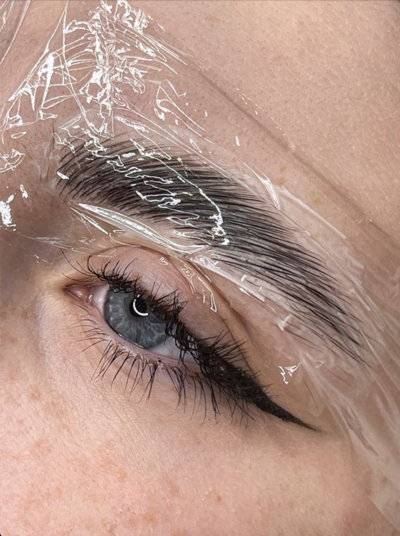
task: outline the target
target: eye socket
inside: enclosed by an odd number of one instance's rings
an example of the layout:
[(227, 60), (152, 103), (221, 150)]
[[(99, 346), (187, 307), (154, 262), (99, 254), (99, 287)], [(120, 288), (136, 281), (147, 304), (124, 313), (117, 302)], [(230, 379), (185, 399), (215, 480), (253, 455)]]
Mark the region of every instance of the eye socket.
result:
[[(184, 302), (177, 290), (162, 295), (160, 286), (155, 290), (156, 280), (154, 269), (148, 274), (144, 265), (141, 270), (147, 282), (147, 288), (142, 285), (140, 276), (133, 277), (132, 262), (125, 265), (115, 259), (105, 262), (100, 257), (95, 268), (89, 256), (86, 267), (70, 265), (81, 274), (80, 285), (69, 285), (68, 290), (90, 307), (89, 330), (92, 346), (105, 341), (105, 349), (98, 366), (99, 377), (103, 378), (105, 374), (115, 362), (119, 363), (113, 382), (123, 369), (127, 369), (127, 382), (132, 378), (132, 389), (148, 374), (148, 383), (145, 389), (150, 393), (160, 370), (165, 371), (178, 395), (178, 403), (186, 400), (188, 384), (194, 389), (194, 400), (204, 401), (207, 408), (207, 395), (215, 415), (220, 413), (219, 404), (225, 402), (233, 415), (237, 410), (250, 417), (251, 405), (282, 420), (315, 430), (280, 406), (269, 396), (266, 388), (261, 386), (255, 373), (247, 365), (242, 343), (235, 340), (228, 330), (216, 332), (223, 321), (214, 311), (211, 315), (209, 305), (204, 305), (204, 301)], [(197, 332), (205, 331), (211, 335), (204, 337), (194, 336), (185, 323), (191, 318), (190, 325), (195, 326)], [(124, 345), (100, 326), (105, 324), (122, 339), (130, 343)], [(191, 314), (184, 314), (186, 321), (182, 321), (181, 314), (186, 305), (190, 305)], [(103, 323), (93, 314), (93, 307), (103, 316)], [(171, 288), (171, 283), (163, 274), (164, 288)], [(209, 315), (202, 316), (199, 311), (205, 307)], [(152, 291), (147, 290), (152, 280), (153, 284)], [(137, 264), (135, 272), (141, 271)]]

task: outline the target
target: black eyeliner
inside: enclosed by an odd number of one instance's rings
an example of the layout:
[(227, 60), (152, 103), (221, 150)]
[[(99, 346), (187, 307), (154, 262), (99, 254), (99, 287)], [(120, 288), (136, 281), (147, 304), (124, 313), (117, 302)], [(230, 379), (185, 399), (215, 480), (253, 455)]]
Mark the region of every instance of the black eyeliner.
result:
[[(231, 340), (223, 333), (213, 337), (199, 339), (192, 334), (180, 320), (179, 316), (185, 306), (177, 291), (156, 297), (153, 288), (150, 292), (141, 285), (139, 276), (134, 278), (130, 277), (132, 262), (125, 266), (119, 261), (113, 264), (108, 260), (99, 268), (93, 267), (89, 256), (85, 267), (76, 268), (79, 273), (85, 276), (85, 284), (100, 282), (108, 284), (110, 292), (121, 292), (140, 296), (149, 303), (150, 308), (166, 321), (166, 335), (173, 338), (180, 353), (179, 363), (176, 367), (162, 363), (162, 358), (154, 359), (141, 356), (139, 347), (137, 355), (125, 349), (121, 343), (114, 342), (108, 343), (98, 365), (95, 378), (103, 378), (114, 362), (121, 362), (114, 376), (113, 381), (125, 367), (129, 367), (127, 382), (133, 374), (132, 390), (146, 375), (148, 382), (144, 390), (150, 396), (158, 370), (162, 368), (167, 372), (178, 395), (178, 402), (186, 401), (186, 386), (189, 381), (203, 400), (208, 394), (215, 417), (220, 413), (220, 400), (226, 401), (233, 417), (236, 410), (240, 410), (243, 415), (253, 418), (252, 406), (283, 421), (293, 423), (311, 430), (316, 430), (280, 406), (268, 395), (267, 388), (260, 385), (256, 374), (249, 369), (245, 370), (239, 363), (246, 362), (244, 354), (244, 344)], [(107, 340), (107, 336), (93, 318), (89, 331), (91, 339)], [(198, 367), (198, 371), (186, 365), (185, 358), (189, 354)]]

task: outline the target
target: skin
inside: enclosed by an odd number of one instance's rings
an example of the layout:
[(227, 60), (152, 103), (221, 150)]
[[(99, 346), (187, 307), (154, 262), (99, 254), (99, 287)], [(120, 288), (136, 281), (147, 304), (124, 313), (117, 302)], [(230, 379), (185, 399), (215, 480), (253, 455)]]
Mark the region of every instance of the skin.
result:
[[(261, 414), (246, 427), (224, 415), (218, 420), (178, 408), (170, 384), (161, 377), (150, 401), (138, 403), (144, 388), (125, 397), (122, 378), (111, 391), (110, 382), (90, 381), (99, 359), (99, 349), (86, 350), (76, 297), (65, 291), (75, 271), (47, 244), (26, 239), (2, 229), (1, 360), (1, 474), (3, 480), (0, 533), (27, 536), (32, 534), (55, 535), (227, 535), (385, 535), (398, 534), (367, 496), (371, 483), (366, 472), (356, 480), (348, 440), (340, 435), (331, 419), (328, 399), (326, 412), (310, 416), (304, 386), (279, 398), (292, 412), (324, 430), (321, 435)], [(399, 260), (397, 221), (400, 210), (399, 189), (400, 112), (398, 75), (399, 4), (392, 2), (200, 2), (154, 2), (135, 3), (168, 29), (168, 42), (196, 58), (205, 74), (244, 115), (249, 112), (234, 87), (265, 112), (260, 123), (247, 130), (239, 122), (233, 126), (242, 142), (235, 155), (252, 163), (307, 204), (347, 237), (353, 255), (365, 265), (364, 284), (383, 312), (396, 319), (395, 298), (385, 274), (394, 274)], [(64, 2), (46, 2), (46, 11), (38, 0), (32, 6), (2, 70), (9, 74), (1, 85), (0, 103), (5, 102), (31, 68), (60, 15)], [(35, 198), (32, 212), (18, 199), (12, 209), (19, 226), (33, 228), (37, 236), (58, 236), (71, 215), (56, 202)], [(46, 123), (37, 127), (36, 137), (25, 142), (30, 159), (0, 185), (1, 199), (7, 198), (9, 185), (23, 183), (30, 192), (39, 187), (37, 148), (52, 134)], [(145, 255), (134, 250), (150, 281), (153, 277), (190, 294), (187, 282), (152, 264)], [(231, 309), (239, 299), (234, 289), (216, 277), (221, 316), (239, 334)], [(210, 129), (223, 148), (231, 149), (235, 144), (225, 114), (215, 111)], [(299, 213), (296, 221), (333, 249), (335, 244), (320, 221)], [(269, 345), (252, 327), (255, 368)], [(80, 19), (94, 3), (71, 2), (71, 14)], [(266, 315), (274, 347), (283, 354), (285, 347), (278, 346), (281, 334)], [(98, 236), (92, 251), (107, 251), (112, 245)], [(264, 370), (266, 384), (280, 359)], [(199, 307), (199, 315), (205, 321), (210, 316)], [(47, 262), (33, 263), (33, 253)], [(72, 257), (84, 263), (85, 253)], [(243, 304), (243, 317), (251, 318)], [(288, 344), (302, 344), (294, 338)]]

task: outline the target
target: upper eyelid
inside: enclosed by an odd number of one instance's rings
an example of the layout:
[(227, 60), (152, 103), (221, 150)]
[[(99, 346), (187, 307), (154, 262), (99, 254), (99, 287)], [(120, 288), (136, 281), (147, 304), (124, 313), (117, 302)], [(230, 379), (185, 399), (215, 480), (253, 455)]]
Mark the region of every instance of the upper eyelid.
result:
[[(89, 155), (82, 145), (72, 158), (63, 160), (60, 170), (64, 178), (59, 180), (56, 189), (63, 199), (75, 202), (81, 201), (114, 209), (123, 213), (158, 221), (169, 219), (171, 224), (176, 224), (175, 215), (184, 221), (193, 222), (195, 233), (194, 242), (209, 243), (219, 252), (220, 260), (241, 273), (249, 273), (274, 285), (293, 306), (293, 313), (307, 328), (324, 342), (328, 341), (338, 350), (357, 360), (361, 360), (359, 352), (362, 336), (359, 324), (340, 285), (329, 272), (323, 261), (297, 243), (291, 230), (282, 220), (274, 207), (266, 205), (234, 181), (223, 175), (219, 175), (190, 158), (185, 162), (180, 158), (172, 159), (148, 158), (132, 156), (125, 162), (126, 169), (142, 167), (145, 173), (131, 173), (127, 176), (119, 170), (115, 171), (112, 165), (113, 158), (120, 159), (130, 146), (128, 142), (109, 144), (110, 153), (107, 157), (97, 158)], [(179, 207), (163, 202), (148, 202), (145, 198), (157, 201), (157, 196), (179, 196)], [(219, 238), (215, 233), (215, 222), (221, 219), (224, 231)], [(246, 261), (249, 256), (253, 259), (251, 265)], [(146, 174), (154, 178), (146, 181)]]

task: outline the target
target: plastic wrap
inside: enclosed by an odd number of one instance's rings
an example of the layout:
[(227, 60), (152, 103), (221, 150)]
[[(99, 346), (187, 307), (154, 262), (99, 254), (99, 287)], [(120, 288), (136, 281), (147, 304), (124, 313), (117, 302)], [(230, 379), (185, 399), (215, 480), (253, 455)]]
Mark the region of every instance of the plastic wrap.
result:
[[(3, 230), (9, 238), (2, 247), (23, 248), (26, 261), (52, 265), (61, 258), (75, 252), (81, 261), (106, 239), (116, 248), (131, 244), (156, 251), (164, 265), (172, 263), (185, 278), (192, 291), (216, 313), (228, 305), (235, 310), (242, 297), (254, 312), (243, 331), (244, 338), (250, 338), (259, 325), (271, 326), (271, 353), (263, 371), (285, 400), (301, 404), (301, 419), (317, 430), (325, 428), (322, 419), (328, 408), (332, 426), (347, 440), (354, 457), (354, 471), (370, 475), (369, 495), (378, 508), (396, 527), (400, 529), (400, 441), (398, 333), (394, 314), (383, 312), (374, 290), (365, 290), (366, 283), (385, 284), (388, 299), (398, 298), (399, 273), (386, 273), (378, 258), (373, 260), (352, 245), (346, 236), (283, 186), (267, 176), (246, 156), (245, 132), (259, 128), (221, 97), (189, 58), (165, 44), (161, 27), (123, 0), (94, 6), (84, 20), (77, 20), (67, 3), (49, 40), (26, 78), (9, 94), (0, 114), (0, 167), (3, 196), (0, 203)], [(0, 36), (7, 35), (8, 48), (0, 51), (0, 62), (6, 58), (29, 4), (7, 3)], [(51, 237), (25, 216), (37, 210), (62, 211), (66, 215), (62, 223), (55, 223)], [(227, 117), (233, 134), (229, 143), (219, 144), (218, 125), (220, 115)], [(291, 148), (270, 142), (275, 160), (295, 161)], [(222, 298), (215, 290), (220, 280), (229, 281), (230, 295)], [(40, 176), (33, 188), (22, 178), (31, 174)], [(254, 106), (253, 113), (259, 120), (263, 112)], [(307, 230), (296, 223), (309, 221)], [(249, 352), (249, 366), (262, 366), (253, 362)]]

